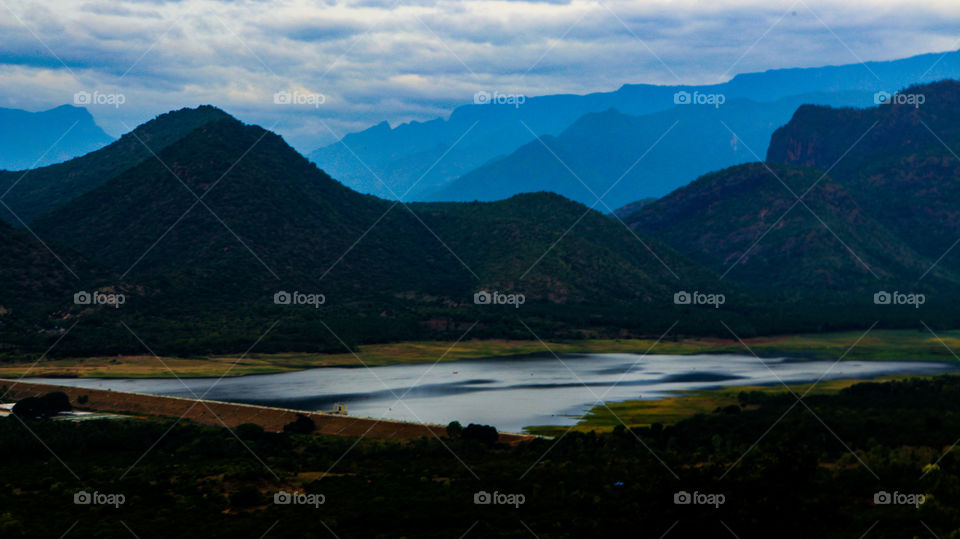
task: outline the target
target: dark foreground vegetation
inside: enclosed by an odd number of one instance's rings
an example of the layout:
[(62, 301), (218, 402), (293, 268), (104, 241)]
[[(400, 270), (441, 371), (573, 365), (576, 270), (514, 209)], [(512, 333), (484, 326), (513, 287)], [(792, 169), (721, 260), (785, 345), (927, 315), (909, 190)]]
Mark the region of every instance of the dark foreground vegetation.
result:
[(952, 446), (960, 435), (960, 378), (942, 378), (856, 385), (835, 395), (808, 396), (799, 404), (793, 395), (742, 394), (740, 404), (671, 425), (618, 430), (608, 435), (570, 433), (556, 440), (542, 439), (512, 447), (465, 436), (398, 443), (286, 433), (266, 433), (255, 425), (240, 426), (234, 433), (221, 429), (146, 420), (69, 422), (10, 418), (0, 420), (0, 479), (0, 533), (6, 537), (131, 537), (273, 537), (532, 537), (664, 536), (673, 537), (793, 537), (925, 537), (960, 537), (960, 462)]

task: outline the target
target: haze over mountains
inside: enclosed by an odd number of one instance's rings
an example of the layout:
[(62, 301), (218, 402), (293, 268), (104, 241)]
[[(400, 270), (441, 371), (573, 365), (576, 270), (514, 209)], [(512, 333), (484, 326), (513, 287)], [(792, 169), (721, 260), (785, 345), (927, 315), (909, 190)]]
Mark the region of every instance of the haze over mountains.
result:
[(64, 105), (46, 111), (38, 112), (30, 112), (16, 109), (0, 108), (0, 170), (23, 170), (60, 162), (88, 153), (110, 143), (113, 139), (100, 128), (86, 109), (68, 105)]
[(699, 105), (679, 106), (646, 116), (629, 116), (612, 109), (583, 116), (558, 136), (544, 136), (521, 147), (506, 157), (492, 161), (459, 178), (429, 197), (433, 200), (499, 200), (520, 192), (551, 190), (606, 212), (643, 198), (660, 197), (706, 173), (735, 164), (755, 161), (765, 155), (771, 132), (789, 120), (798, 106), (807, 103), (828, 103), (835, 106), (866, 106), (873, 102), (873, 94), (844, 92), (833, 94), (811, 94), (788, 97), (769, 103), (735, 98), (718, 107)]
[[(704, 86), (625, 85), (616, 91), (579, 96), (557, 95), (527, 98), (522, 104), (493, 104), (497, 94), (489, 90), (479, 96), (489, 104), (464, 105), (454, 110), (449, 118), (403, 124), (392, 129), (385, 123), (345, 136), (342, 140), (311, 153), (309, 157), (349, 187), (386, 198), (402, 197), (406, 200), (492, 200), (521, 192), (555, 188), (537, 175), (537, 167), (548, 167), (552, 171), (565, 166), (540, 158), (531, 142), (538, 136), (564, 137), (586, 115), (613, 109), (626, 116), (645, 116), (673, 108), (678, 127), (693, 121), (686, 132), (715, 131), (715, 119), (706, 113), (709, 106), (676, 105), (674, 93), (723, 95), (727, 106), (739, 99), (741, 113), (755, 135), (740, 135), (746, 139), (755, 139), (752, 149), (762, 158), (766, 141), (774, 129), (785, 121), (783, 108), (771, 104), (793, 96), (807, 103), (830, 105), (872, 105), (875, 91), (891, 92), (911, 84), (960, 77), (960, 51), (943, 54), (926, 54), (900, 60), (802, 69), (788, 69), (737, 75), (727, 83)], [(663, 162), (681, 163), (688, 169), (674, 177), (661, 177), (655, 172), (645, 176), (641, 165), (635, 177), (625, 178), (607, 203), (611, 207), (650, 196), (660, 196), (710, 170), (752, 160), (743, 156), (743, 149), (729, 150), (731, 137), (708, 138), (703, 153), (677, 143), (645, 158), (643, 163), (659, 173)], [(616, 182), (627, 166), (649, 149), (649, 144), (632, 144), (630, 140), (606, 140), (597, 132), (596, 148), (610, 144), (633, 155), (631, 161), (616, 155), (617, 166), (609, 166), (606, 153), (593, 160), (583, 154), (577, 164), (567, 164), (591, 189)], [(569, 195), (590, 206), (597, 198), (581, 186), (569, 188)], [(670, 114), (633, 120), (659, 127)], [(658, 139), (664, 130), (644, 134), (643, 143)], [(546, 146), (564, 148), (564, 143), (547, 137)], [(512, 92), (501, 89), (500, 93), (509, 97)]]

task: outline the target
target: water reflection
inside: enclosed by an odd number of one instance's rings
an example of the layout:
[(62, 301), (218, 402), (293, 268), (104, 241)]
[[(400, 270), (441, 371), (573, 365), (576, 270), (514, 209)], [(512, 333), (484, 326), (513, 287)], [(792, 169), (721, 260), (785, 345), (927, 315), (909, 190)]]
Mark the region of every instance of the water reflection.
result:
[(322, 368), (299, 372), (223, 379), (133, 379), (35, 379), (30, 381), (123, 391), (192, 397), (194, 392), (209, 399), (308, 410), (331, 410), (335, 402), (347, 402), (351, 415), (445, 424), (452, 420), (490, 424), (507, 431), (520, 431), (524, 426), (545, 424), (570, 425), (599, 400), (658, 399), (678, 391), (727, 386), (809, 382), (819, 379), (865, 379), (894, 374), (932, 374), (958, 371), (958, 367), (952, 363), (871, 361), (792, 361), (735, 355), (645, 356), (630, 354), (577, 354), (554, 357), (466, 360), (450, 363), (383, 366), (370, 368)]

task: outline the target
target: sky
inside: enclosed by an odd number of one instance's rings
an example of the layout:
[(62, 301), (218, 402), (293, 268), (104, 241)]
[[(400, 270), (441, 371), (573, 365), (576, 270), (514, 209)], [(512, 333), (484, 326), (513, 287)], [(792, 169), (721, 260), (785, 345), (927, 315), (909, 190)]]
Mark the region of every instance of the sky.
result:
[(303, 153), (386, 119), (391, 125), (446, 116), (457, 105), (472, 103), (476, 91), (534, 95), (612, 91), (626, 83), (691, 84), (723, 82), (738, 73), (891, 59), (960, 48), (960, 3), (955, 0), (876, 0), (871, 2), (826, 0), (709, 0), (375, 0), (321, 1), (0, 0), (0, 106), (39, 111), (75, 101), (77, 92), (91, 94), (87, 107), (106, 131), (115, 137), (166, 111), (201, 104), (217, 105), (244, 121), (277, 131)]

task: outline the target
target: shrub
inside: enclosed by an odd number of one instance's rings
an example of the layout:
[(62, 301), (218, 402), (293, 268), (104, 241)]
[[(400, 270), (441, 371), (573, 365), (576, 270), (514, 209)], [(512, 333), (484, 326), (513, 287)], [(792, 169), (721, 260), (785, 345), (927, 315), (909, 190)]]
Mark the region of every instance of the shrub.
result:
[(461, 437), (465, 440), (474, 440), (486, 444), (491, 445), (497, 442), (499, 436), (496, 428), (492, 426), (475, 424), (471, 423), (462, 432)]
[(316, 426), (313, 420), (299, 413), (296, 420), (284, 426), (283, 430), (285, 433), (304, 434), (309, 434), (315, 431)]

